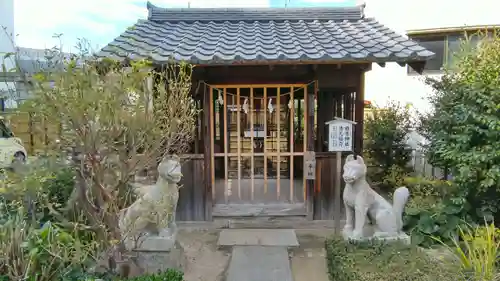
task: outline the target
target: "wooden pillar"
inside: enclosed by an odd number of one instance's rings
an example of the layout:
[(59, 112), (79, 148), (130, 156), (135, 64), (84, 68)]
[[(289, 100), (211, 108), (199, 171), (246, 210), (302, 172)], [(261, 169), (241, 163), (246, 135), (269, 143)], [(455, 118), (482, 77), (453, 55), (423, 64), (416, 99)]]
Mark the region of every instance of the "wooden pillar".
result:
[(210, 90), (208, 85), (204, 84), (203, 105), (203, 120), (204, 158), (204, 162), (205, 170), (204, 168), (205, 191), (204, 197), (205, 211), (205, 221), (212, 221), (212, 180), (211, 178), (212, 174), (211, 159), (213, 152), (211, 149), (211, 141), (212, 141), (210, 129), (211, 129), (212, 116), (210, 116), (210, 102), (212, 102), (210, 98)]
[[(221, 89), (216, 89), (217, 94), (213, 98), (217, 99), (216, 105), (218, 109), (219, 136), (218, 145), (219, 149), (218, 153), (223, 152), (226, 150), (225, 143), (225, 133), (224, 129), (225, 119), (225, 114), (224, 112), (226, 105), (224, 102), (221, 106), (218, 101), (220, 95), (225, 101), (225, 92)], [(217, 163), (215, 166), (217, 170), (215, 172), (218, 177), (225, 177), (225, 165), (224, 158), (216, 158), (215, 161)], [(214, 123), (214, 127), (215, 129), (217, 123)], [(213, 121), (215, 122), (215, 117)], [(214, 113), (215, 115), (215, 110)]]
[(336, 115), (333, 117), (343, 117), (342, 110), (343, 101), (342, 94), (340, 93), (338, 93), (335, 98), (336, 102), (336, 111), (335, 109)]
[[(315, 112), (314, 103), (314, 99), (316, 94), (317, 88), (316, 83), (314, 83), (314, 87), (306, 87), (305, 99), (306, 103), (306, 111), (305, 113), (307, 125), (306, 126), (307, 134), (306, 132), (307, 138), (303, 141), (306, 141), (306, 145), (307, 151), (314, 151), (314, 110)], [(306, 180), (306, 198), (308, 214), (307, 215), (308, 220), (313, 220), (314, 216), (314, 180)]]
[(328, 128), (325, 124), (325, 122), (332, 120), (335, 115), (335, 111), (336, 107), (334, 97), (335, 92), (331, 90), (326, 91), (322, 91), (318, 93), (318, 100), (317, 123), (317, 131), (316, 152), (324, 152), (328, 150), (325, 144), (328, 138)]
[(353, 103), (350, 92), (349, 91), (343, 93), (343, 118), (348, 120), (352, 120), (352, 103)]
[(358, 86), (356, 90), (355, 101), (355, 123), (356, 121), (355, 129), (354, 150), (356, 154), (362, 155), (363, 147), (364, 115), (364, 98), (365, 76), (365, 70), (361, 70), (359, 78)]

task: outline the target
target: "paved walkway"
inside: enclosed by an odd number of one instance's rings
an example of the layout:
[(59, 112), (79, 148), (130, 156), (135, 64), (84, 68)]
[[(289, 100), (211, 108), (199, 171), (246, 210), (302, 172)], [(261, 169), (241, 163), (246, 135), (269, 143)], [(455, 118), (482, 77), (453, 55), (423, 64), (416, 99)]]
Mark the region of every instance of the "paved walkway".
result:
[(290, 263), (288, 249), (291, 247), (298, 247), (299, 244), (294, 230), (278, 229), (274, 230), (270, 229), (247, 229), (243, 230), (233, 229), (222, 230), (219, 236), (218, 245), (221, 247), (232, 247), (232, 255), (227, 273), (227, 281), (294, 281)]

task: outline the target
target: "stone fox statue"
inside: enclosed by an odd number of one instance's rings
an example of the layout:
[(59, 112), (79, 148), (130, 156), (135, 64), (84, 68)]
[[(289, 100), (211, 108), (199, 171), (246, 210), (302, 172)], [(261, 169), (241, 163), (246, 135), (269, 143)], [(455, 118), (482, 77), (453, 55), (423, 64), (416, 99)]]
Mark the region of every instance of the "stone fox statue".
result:
[(139, 191), (140, 197), (126, 209), (121, 210), (119, 220), (119, 224), (122, 234), (133, 237), (139, 234), (160, 235), (164, 234), (169, 235), (175, 235), (176, 229), (175, 220), (176, 208), (179, 195), (177, 183), (181, 180), (182, 175), (180, 161), (179, 157), (172, 155), (164, 158), (158, 167), (159, 176), (155, 185), (145, 186)]
[(363, 228), (366, 222), (368, 216), (375, 226), (374, 237), (395, 237), (402, 234), (402, 215), (409, 196), (409, 190), (405, 187), (400, 187), (395, 190), (392, 205), (380, 195), (373, 190), (366, 181), (367, 168), (362, 158), (358, 155), (355, 160), (353, 155), (349, 155), (346, 159), (343, 174), (343, 178), (346, 184), (343, 194), (343, 199), (346, 211), (346, 223), (343, 232), (344, 236), (352, 238), (362, 238), (363, 234)]

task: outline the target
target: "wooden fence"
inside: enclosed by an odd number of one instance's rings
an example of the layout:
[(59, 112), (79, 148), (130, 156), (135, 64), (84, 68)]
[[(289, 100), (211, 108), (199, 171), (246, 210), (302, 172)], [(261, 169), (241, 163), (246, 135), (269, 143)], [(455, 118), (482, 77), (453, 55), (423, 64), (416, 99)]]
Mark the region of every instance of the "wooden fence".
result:
[(29, 154), (33, 154), (39, 151), (43, 151), (52, 146), (60, 136), (60, 126), (54, 123), (35, 116), (32, 113), (7, 110), (0, 113), (8, 123), (15, 136), (20, 138), (23, 141), (25, 148)]

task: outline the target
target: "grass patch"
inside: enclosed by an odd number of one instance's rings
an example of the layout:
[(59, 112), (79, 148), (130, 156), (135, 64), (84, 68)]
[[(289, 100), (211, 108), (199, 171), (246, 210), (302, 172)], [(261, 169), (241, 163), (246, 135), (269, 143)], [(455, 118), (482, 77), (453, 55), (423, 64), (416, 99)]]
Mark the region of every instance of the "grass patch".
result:
[(395, 242), (387, 243), (380, 241), (376, 241), (356, 243), (348, 243), (341, 238), (334, 237), (326, 240), (327, 264), (330, 281), (434, 281), (459, 281), (460, 272), (459, 268), (450, 264), (444, 264), (432, 259), (425, 253), (414, 246), (410, 246)]

